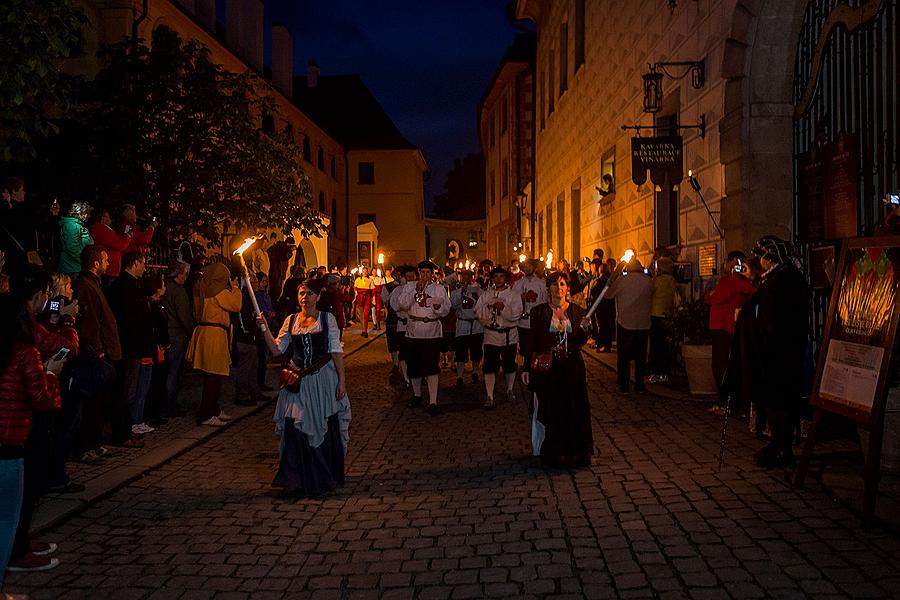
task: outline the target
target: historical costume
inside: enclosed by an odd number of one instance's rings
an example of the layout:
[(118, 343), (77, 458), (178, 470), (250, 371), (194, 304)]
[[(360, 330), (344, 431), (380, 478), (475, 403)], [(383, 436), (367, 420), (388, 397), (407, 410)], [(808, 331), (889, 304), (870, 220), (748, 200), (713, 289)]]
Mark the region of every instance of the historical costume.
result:
[(473, 279), (473, 274), (467, 270), (461, 274), (461, 284), (450, 295), (451, 304), (457, 315), (455, 331), (454, 345), (457, 374), (457, 388), (463, 388), (463, 375), (466, 363), (471, 359), (472, 367), (472, 383), (478, 383), (477, 369), (483, 355), (484, 329), (475, 312), (475, 305), (483, 292), (482, 288)]
[(433, 276), (438, 267), (430, 261), (423, 261), (418, 264), (419, 279), (416, 283), (411, 282), (400, 289), (398, 300), (398, 313), (401, 309), (409, 314), (406, 330), (408, 374), (413, 388), (413, 397), (409, 403), (409, 407), (415, 407), (422, 403), (422, 379), (426, 378), (429, 391), (429, 412), (433, 416), (438, 414), (437, 397), (439, 374), (439, 357), (443, 341), (442, 328), (440, 319), (449, 313), (450, 303), (446, 288), (433, 280)]
[[(586, 311), (574, 303), (560, 302), (558, 298), (550, 304), (540, 305), (531, 310), (531, 334), (527, 348), (534, 361), (524, 366), (529, 389), (536, 395), (532, 423), (532, 442), (534, 454), (541, 457), (543, 463), (549, 466), (576, 466), (589, 464), (593, 449), (593, 442), (585, 367), (581, 354), (581, 347), (587, 342), (588, 333), (580, 326)], [(566, 280), (559, 273), (550, 277), (551, 283)]]
[(483, 371), (487, 397), (484, 408), (492, 408), (494, 404), (494, 387), (496, 376), (502, 366), (506, 381), (507, 394), (511, 401), (514, 397), (513, 389), (517, 372), (516, 351), (519, 338), (516, 324), (523, 312), (522, 296), (507, 286), (508, 272), (501, 267), (496, 267), (490, 273), (491, 287), (482, 294), (476, 303), (474, 310), (484, 327), (484, 352)]
[(357, 318), (363, 322), (363, 328), (362, 337), (368, 337), (368, 328), (374, 288), (374, 284), (372, 279), (363, 266), (354, 282), (355, 300), (355, 307), (357, 311)]
[(540, 263), (535, 259), (529, 259), (522, 264), (523, 277), (519, 278), (512, 286), (513, 290), (521, 295), (524, 309), (521, 317), (517, 323), (520, 352), (527, 362), (531, 359), (524, 354), (531, 326), (530, 321), (530, 313), (533, 308), (548, 301), (548, 296), (544, 278), (536, 273)]
[(292, 494), (307, 497), (319, 496), (344, 482), (344, 457), (346, 453), (351, 412), (350, 402), (345, 390), (339, 330), (334, 314), (314, 309), (316, 299), (324, 284), (319, 279), (305, 285), (300, 292), (301, 312), (288, 316), (275, 341), (267, 331), (265, 335), (273, 352), (290, 355), (273, 418), (276, 430), (281, 437), (279, 470), (273, 482), (273, 486), (286, 488)]

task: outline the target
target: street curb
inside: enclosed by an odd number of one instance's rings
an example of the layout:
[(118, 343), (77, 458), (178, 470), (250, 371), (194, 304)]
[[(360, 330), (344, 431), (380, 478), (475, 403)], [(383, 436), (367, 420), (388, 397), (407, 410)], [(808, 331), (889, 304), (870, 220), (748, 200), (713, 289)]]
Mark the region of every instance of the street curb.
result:
[[(236, 424), (270, 407), (277, 400), (277, 395), (272, 399), (235, 416), (226, 426), (213, 428), (199, 425), (174, 437), (166, 444), (154, 449), (130, 462), (115, 468), (101, 476), (86, 483), (86, 490), (79, 494), (59, 495), (43, 502), (35, 513), (31, 531), (34, 536), (52, 529), (150, 472), (168, 463), (229, 429)], [(373, 335), (366, 341), (344, 355), (345, 359), (367, 347), (386, 333), (382, 329), (377, 335)]]
[[(694, 396), (689, 393), (684, 394), (673, 391), (670, 393), (666, 393), (662, 390), (669, 390), (666, 388), (661, 388), (654, 384), (646, 384), (646, 394), (664, 400), (673, 400), (692, 403), (709, 403), (715, 400), (715, 396)], [(582, 353), (613, 373), (618, 373), (617, 368), (592, 352), (586, 350)]]

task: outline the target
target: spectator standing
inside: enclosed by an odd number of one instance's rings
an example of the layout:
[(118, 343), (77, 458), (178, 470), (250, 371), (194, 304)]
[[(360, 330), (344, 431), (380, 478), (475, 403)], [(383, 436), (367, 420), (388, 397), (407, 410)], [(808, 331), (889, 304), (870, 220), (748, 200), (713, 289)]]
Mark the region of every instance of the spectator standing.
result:
[[(256, 299), (261, 312), (271, 331), (276, 314), (268, 286), (268, 277), (263, 270), (256, 273), (257, 285), (254, 287)], [(266, 380), (269, 354), (268, 348), (263, 339), (260, 339), (258, 343), (258, 351), (257, 382), (261, 391), (269, 392), (275, 389), (268, 385)]]
[(652, 297), (652, 286), (649, 275), (644, 271), (643, 266), (635, 256), (625, 267), (609, 288), (606, 296), (615, 300), (618, 344), (617, 349), (617, 368), (618, 388), (620, 392), (626, 394), (630, 392), (630, 378), (632, 361), (634, 365), (635, 392), (645, 392), (645, 384), (644, 380), (646, 365), (649, 331), (651, 327), (650, 317)]
[(153, 365), (157, 349), (149, 303), (139, 282), (145, 271), (145, 259), (140, 251), (127, 252), (123, 257), (121, 275), (110, 284), (107, 294), (110, 306), (116, 318), (123, 359), (116, 365), (118, 389), (123, 411), (115, 411), (112, 416), (114, 442), (121, 444), (134, 436), (139, 436), (154, 431), (144, 421), (144, 406), (151, 382)]
[(671, 375), (672, 357), (673, 352), (672, 342), (669, 338), (666, 322), (673, 315), (676, 308), (680, 303), (680, 295), (673, 275), (674, 263), (670, 257), (662, 257), (655, 261), (656, 271), (655, 276), (651, 279), (652, 293), (651, 308), (650, 357), (649, 361), (651, 374), (648, 380), (651, 383), (666, 383)]
[[(10, 561), (24, 500), (26, 472), (26, 442), (30, 433), (33, 413), (59, 409), (61, 400), (47, 380), (55, 377), (62, 365), (62, 361), (49, 360), (45, 367), (35, 343), (30, 318), (24, 305), (15, 295), (5, 294), (0, 297), (0, 488), (3, 492), (0, 496), (0, 587)], [(20, 570), (44, 570), (58, 566), (58, 559), (27, 553), (16, 561)], [(49, 553), (56, 549), (55, 545), (45, 544), (39, 550)]]
[(165, 357), (165, 353), (170, 345), (167, 316), (162, 299), (166, 291), (166, 284), (162, 274), (154, 273), (142, 278), (141, 283), (142, 291), (149, 305), (151, 330), (156, 347), (156, 351), (151, 368), (151, 378), (144, 408), (144, 419), (151, 429), (156, 426), (165, 422), (167, 418), (167, 390), (166, 386), (169, 364)]
[(72, 277), (76, 276), (81, 270), (81, 254), (85, 247), (92, 243), (90, 234), (85, 224), (90, 215), (91, 209), (90, 205), (81, 201), (75, 201), (70, 206), (66, 216), (60, 219), (60, 246), (59, 271)]
[(190, 295), (185, 285), (191, 270), (190, 264), (178, 261), (169, 266), (166, 285), (162, 298), (162, 304), (166, 317), (169, 344), (165, 352), (165, 360), (168, 364), (166, 376), (166, 400), (162, 415), (167, 418), (186, 414), (178, 402), (179, 381), (183, 370), (185, 354), (194, 329), (194, 321)]
[(101, 276), (108, 268), (108, 259), (106, 251), (98, 245), (88, 245), (82, 253), (82, 272), (75, 281), (74, 290), (81, 312), (79, 327), (81, 350), (76, 366), (73, 381), (84, 397), (82, 408), (81, 446), (84, 452), (79, 458), (84, 462), (92, 462), (104, 453), (103, 434), (107, 414), (115, 416), (110, 422), (120, 428), (112, 433), (120, 433), (119, 440), (113, 440), (126, 447), (142, 447), (142, 443), (126, 434), (120, 415), (125, 413), (120, 400), (111, 393), (115, 378), (113, 366), (121, 360), (122, 354), (116, 319), (101, 288)]
[[(234, 403), (239, 406), (254, 406), (262, 399), (257, 377), (258, 365), (258, 345), (261, 340), (260, 331), (256, 319), (249, 289), (241, 285), (242, 302), (240, 310), (231, 314), (233, 336), (235, 344), (235, 353), (237, 357), (237, 366), (235, 370), (235, 398)], [(255, 276), (251, 272), (248, 276), (253, 289), (259, 286)]]
[(299, 306), (297, 302), (297, 291), (301, 286), (305, 278), (305, 270), (302, 266), (296, 265), (290, 266), (290, 277), (284, 282), (283, 287), (278, 290), (278, 298), (276, 302), (276, 313), (279, 323), (288, 315), (293, 314), (299, 310)]
[(58, 198), (53, 198), (47, 206), (42, 207), (36, 218), (35, 229), (35, 249), (43, 267), (50, 271), (55, 271), (58, 267), (58, 258), (60, 251), (60, 202)]
[(750, 270), (745, 254), (740, 251), (728, 252), (724, 275), (719, 280), (715, 288), (706, 295), (705, 300), (710, 306), (709, 326), (712, 337), (712, 348), (713, 352), (712, 363), (713, 372), (717, 385), (721, 385), (727, 365), (734, 331), (737, 312), (754, 292), (755, 289), (750, 279)]
[(130, 238), (130, 243), (124, 252), (140, 252), (146, 255), (147, 247), (151, 242), (154, 235), (157, 224), (155, 217), (151, 219), (147, 229), (141, 229), (138, 223), (138, 218), (135, 206), (130, 204), (124, 204), (121, 209), (118, 232), (122, 235)]
[[(616, 332), (616, 301), (607, 295), (601, 301), (595, 314), (597, 318), (598, 332), (597, 344), (596, 345), (599, 352), (610, 352), (612, 349), (612, 345)], [(611, 276), (615, 271), (617, 266), (617, 262), (614, 258), (606, 259), (605, 265), (601, 268), (601, 284), (600, 291), (607, 285)]]
[(205, 372), (201, 401), (197, 415), (197, 423), (216, 427), (223, 426), (230, 417), (221, 410), (219, 403), (222, 379), (230, 374), (231, 357), (230, 353), (231, 323), (229, 314), (240, 310), (242, 301), (237, 275), (233, 275), (223, 263), (213, 263), (205, 267), (194, 287), (194, 310), (196, 324), (185, 356), (195, 369)]
[(293, 236), (288, 236), (284, 240), (280, 240), (265, 250), (268, 254), (270, 266), (269, 275), (270, 290), (275, 294), (280, 295), (283, 290), (283, 285), (287, 273), (290, 260), (294, 253), (296, 246)]
[(107, 252), (109, 265), (102, 278), (106, 284), (109, 278), (118, 277), (121, 270), (121, 261), (123, 252), (127, 251), (131, 244), (131, 237), (120, 233), (112, 228), (112, 223), (108, 209), (104, 208), (100, 212), (99, 218), (89, 228), (89, 232), (94, 243), (104, 248)]

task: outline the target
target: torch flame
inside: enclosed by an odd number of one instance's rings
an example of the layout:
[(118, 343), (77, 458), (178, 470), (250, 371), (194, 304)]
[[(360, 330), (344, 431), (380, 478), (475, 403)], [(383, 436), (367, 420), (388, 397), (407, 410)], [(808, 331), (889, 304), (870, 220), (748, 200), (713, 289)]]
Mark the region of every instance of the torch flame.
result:
[(242, 255), (251, 245), (257, 241), (258, 237), (251, 237), (245, 239), (243, 243), (233, 252), (233, 255)]
[(520, 254), (519, 257), (519, 262), (522, 263), (527, 259), (526, 255), (524, 254)]
[(552, 250), (548, 250), (547, 256), (546, 259), (546, 266), (548, 269), (552, 268), (553, 252)]
[(631, 249), (627, 249), (623, 255), (620, 260), (621, 262), (628, 263), (633, 259), (635, 254), (633, 250)]
[(353, 269), (352, 268), (351, 274), (356, 274), (358, 272), (359, 268), (357, 267)]
[(383, 264), (385, 260), (384, 253), (380, 253), (378, 254), (377, 263), (379, 264)]

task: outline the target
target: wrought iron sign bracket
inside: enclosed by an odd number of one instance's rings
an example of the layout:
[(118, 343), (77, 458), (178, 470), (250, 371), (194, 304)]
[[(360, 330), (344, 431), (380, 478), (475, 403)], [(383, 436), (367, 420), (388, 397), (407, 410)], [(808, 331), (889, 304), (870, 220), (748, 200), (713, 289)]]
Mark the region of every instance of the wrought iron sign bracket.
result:
[(700, 116), (700, 123), (695, 125), (677, 125), (673, 126), (669, 125), (622, 125), (621, 128), (623, 131), (632, 130), (636, 131), (639, 137), (642, 130), (653, 130), (654, 132), (658, 130), (670, 130), (674, 128), (679, 130), (688, 129), (698, 129), (700, 138), (705, 138), (706, 126), (705, 114)]

